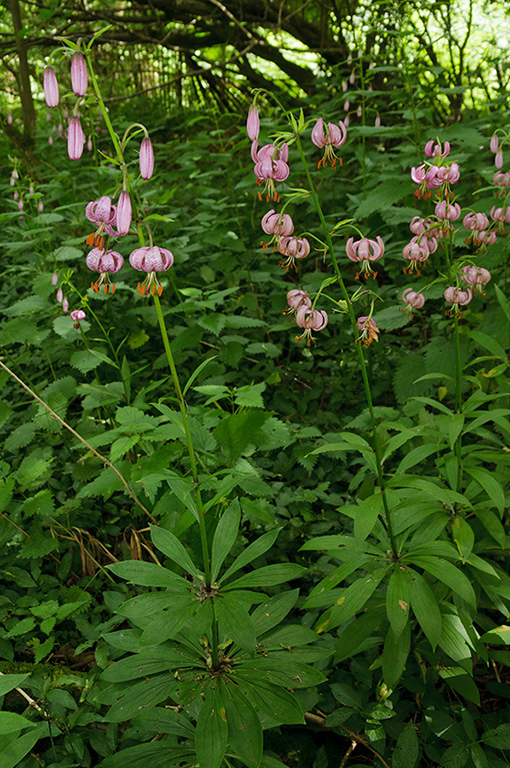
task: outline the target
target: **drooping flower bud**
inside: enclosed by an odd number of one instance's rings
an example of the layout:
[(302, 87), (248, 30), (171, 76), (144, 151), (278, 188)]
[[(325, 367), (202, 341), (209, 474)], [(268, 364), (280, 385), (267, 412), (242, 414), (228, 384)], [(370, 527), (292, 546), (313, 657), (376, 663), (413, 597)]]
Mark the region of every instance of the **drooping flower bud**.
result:
[(490, 149), (495, 155), (498, 151), (499, 147), (499, 143), (497, 134), (495, 134), (491, 137), (490, 144)]
[(58, 303), (61, 303), (63, 299), (63, 293), (62, 288), (60, 288), (57, 290), (56, 299)]
[(67, 298), (64, 298), (62, 302), (62, 309), (64, 313), (67, 313), (69, 309), (69, 303)]
[(128, 234), (130, 228), (132, 216), (132, 207), (129, 193), (124, 189), (120, 194), (117, 206), (117, 231), (119, 235), (124, 235)]
[(79, 117), (74, 116), (69, 119), (68, 130), (68, 155), (71, 160), (79, 160), (82, 154), (85, 142), (85, 138)]
[(51, 283), (54, 288), (57, 285), (58, 281), (58, 274), (59, 273), (55, 272), (52, 274)]
[(11, 113), (8, 113), (7, 118), (7, 123), (8, 125), (12, 125), (13, 121), (13, 117)]
[(149, 137), (145, 137), (141, 142), (139, 160), (141, 177), (147, 180), (151, 178), (154, 168), (154, 153), (151, 141)]
[(73, 91), (76, 96), (84, 96), (86, 92), (88, 84), (88, 77), (87, 68), (84, 56), (81, 52), (77, 51), (73, 55), (71, 63), (71, 82)]
[(260, 128), (260, 124), (258, 108), (255, 104), (252, 104), (249, 109), (247, 121), (247, 130), (248, 136), (251, 141), (258, 139)]
[(495, 165), (497, 169), (501, 169), (503, 165), (503, 152), (501, 148), (499, 148), (496, 153), (495, 156)]
[(51, 66), (47, 66), (44, 71), (43, 80), (43, 86), (46, 102), (48, 107), (51, 108), (57, 107), (59, 103), (59, 89), (57, 79), (54, 71)]

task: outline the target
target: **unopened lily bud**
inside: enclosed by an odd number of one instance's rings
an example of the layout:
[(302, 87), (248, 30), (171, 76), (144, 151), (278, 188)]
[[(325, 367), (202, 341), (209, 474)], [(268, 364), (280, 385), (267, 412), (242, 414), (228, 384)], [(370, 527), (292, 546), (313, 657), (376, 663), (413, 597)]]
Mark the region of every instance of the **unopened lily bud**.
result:
[(120, 194), (117, 206), (117, 230), (119, 235), (124, 235), (128, 234), (130, 228), (132, 216), (132, 207), (130, 197), (128, 192), (124, 190)]
[(491, 137), (490, 144), (490, 149), (495, 155), (498, 151), (499, 145), (497, 134), (495, 134)]
[(58, 280), (58, 273), (56, 272), (54, 272), (51, 279), (51, 283), (54, 288), (57, 284)]
[(81, 156), (84, 148), (85, 138), (79, 117), (74, 116), (69, 119), (68, 132), (68, 152), (70, 160), (78, 160)]
[(88, 84), (88, 76), (86, 63), (83, 54), (77, 51), (73, 55), (71, 63), (71, 82), (73, 91), (76, 96), (84, 96), (86, 92)]
[(18, 208), (20, 212), (23, 212), (24, 208), (24, 203), (22, 199), (20, 199), (18, 203)]
[(91, 138), (89, 137), (87, 141), (87, 149), (88, 151), (92, 151), (93, 147), (93, 143)]
[(62, 288), (60, 288), (57, 290), (56, 299), (58, 303), (61, 303), (63, 299), (63, 292)]
[(47, 66), (44, 71), (43, 82), (43, 87), (47, 106), (51, 108), (57, 107), (59, 103), (59, 89), (57, 79), (54, 71), (51, 66)]
[(141, 143), (139, 160), (140, 166), (140, 173), (143, 179), (149, 180), (153, 174), (154, 166), (154, 153), (151, 141), (149, 137), (144, 137)]
[(247, 130), (248, 136), (251, 141), (258, 139), (260, 128), (260, 123), (258, 109), (256, 105), (252, 104), (249, 109), (247, 121)]
[(44, 209), (44, 205), (42, 201), (40, 201), (38, 205), (38, 209), (39, 213), (42, 213)]
[(67, 313), (69, 309), (69, 303), (67, 298), (64, 298), (62, 302), (62, 309), (64, 313)]
[(374, 121), (374, 123), (375, 127), (379, 128), (381, 125), (381, 119), (379, 115), (377, 115)]
[(498, 149), (495, 156), (495, 164), (496, 168), (501, 169), (503, 165), (503, 153), (502, 149)]
[(12, 125), (13, 121), (13, 117), (11, 113), (10, 112), (7, 116), (7, 123), (8, 125)]

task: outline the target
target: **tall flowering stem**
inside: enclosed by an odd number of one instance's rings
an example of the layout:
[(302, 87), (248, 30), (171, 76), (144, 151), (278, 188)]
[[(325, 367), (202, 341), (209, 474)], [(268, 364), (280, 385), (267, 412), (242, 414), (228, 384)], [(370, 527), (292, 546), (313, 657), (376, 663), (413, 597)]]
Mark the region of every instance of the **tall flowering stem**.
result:
[[(391, 514), (386, 495), (377, 427), (369, 379), (362, 344), (357, 344), (356, 347), (371, 421), (373, 436), (373, 444), (377, 469), (378, 482), (381, 491), (388, 532), (393, 556), (398, 559), (399, 552), (393, 529)], [(304, 153), (300, 137), (296, 133), (296, 143), (308, 182), (310, 191), (324, 232), (328, 249), (342, 294), (345, 301), (350, 321), (356, 338), (359, 334), (357, 320), (349, 294), (345, 285), (335, 253), (331, 236), (313, 182)]]
[(89, 51), (87, 49), (85, 56), (90, 77), (93, 89), (97, 97), (99, 106), (109, 134), (115, 149), (116, 153), (121, 165), (124, 165), (124, 160), (120, 142), (110, 119), (107, 108), (104, 102), (99, 85), (92, 66), (92, 63)]
[(165, 351), (177, 397), (182, 418), (191, 468), (192, 477), (196, 490), (195, 500), (198, 514), (206, 585), (207, 590), (211, 585), (211, 571), (203, 505), (200, 492), (197, 463), (192, 440), (185, 402), (178, 376), (170, 345), (159, 297), (156, 291), (153, 297)]

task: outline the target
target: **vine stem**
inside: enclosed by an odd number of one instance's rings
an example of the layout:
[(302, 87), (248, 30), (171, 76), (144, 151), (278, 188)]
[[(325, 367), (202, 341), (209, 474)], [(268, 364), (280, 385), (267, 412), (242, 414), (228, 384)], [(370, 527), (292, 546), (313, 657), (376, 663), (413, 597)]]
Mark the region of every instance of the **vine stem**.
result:
[(123, 476), (110, 461), (89, 444), (85, 439), (68, 424), (52, 409), (9, 368), (0, 360), (0, 366), (12, 377), (62, 425), (69, 431), (95, 455), (103, 462), (114, 471), (121, 481), (128, 493), (139, 507), (144, 511), (152, 522), (157, 523), (152, 515), (140, 501), (131, 489)]
[(179, 405), (185, 434), (195, 492), (196, 504), (197, 509), (204, 566), (205, 584), (207, 590), (211, 588), (211, 569), (204, 512), (200, 490), (196, 457), (192, 440), (186, 406), (171, 349), (160, 302), (157, 292), (154, 293), (154, 302), (164, 347)]
[[(366, 364), (361, 344), (356, 344), (357, 352), (371, 421), (373, 437), (373, 444), (379, 485), (381, 490), (383, 505), (392, 552), (394, 557), (398, 557), (398, 549), (393, 529), (392, 520), (385, 489), (377, 427), (371, 391)], [(354, 335), (358, 334), (357, 322), (351, 300), (345, 285), (335, 253), (329, 229), (322, 210), (305, 157), (300, 137), (296, 134), (296, 144), (304, 167), (310, 190), (327, 242), (333, 265), (346, 305)]]

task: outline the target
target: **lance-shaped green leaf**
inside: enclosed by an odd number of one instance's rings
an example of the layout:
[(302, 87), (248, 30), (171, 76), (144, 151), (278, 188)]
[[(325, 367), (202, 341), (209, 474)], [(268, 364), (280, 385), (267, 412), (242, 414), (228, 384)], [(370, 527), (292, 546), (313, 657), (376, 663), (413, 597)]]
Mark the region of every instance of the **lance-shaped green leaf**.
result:
[(281, 529), (281, 527), (272, 531), (267, 532), (253, 542), (240, 553), (225, 573), (219, 580), (220, 584), (236, 572), (266, 552), (274, 543)]
[(220, 631), (223, 631), (228, 638), (233, 640), (239, 647), (251, 654), (255, 653), (256, 638), (253, 620), (249, 614), (245, 604), (239, 602), (229, 595), (221, 595), (215, 600), (214, 605), (219, 625)]
[(488, 507), (493, 503), (502, 517), (506, 504), (504, 491), (501, 485), (491, 472), (481, 467), (470, 467), (466, 466), (465, 471), (486, 491), (489, 501)]
[(425, 578), (415, 571), (411, 569), (411, 591), (410, 596), (412, 609), (424, 633), (434, 650), (439, 642), (442, 630), (442, 622), (441, 615), (437, 601), (431, 588)]
[(101, 679), (108, 682), (123, 682), (149, 676), (166, 670), (175, 669), (196, 663), (196, 659), (179, 648), (152, 647), (144, 649), (138, 653), (115, 662), (106, 668), (101, 675)]
[(236, 498), (230, 505), (224, 513), (218, 524), (213, 538), (211, 554), (211, 578), (215, 582), (220, 569), (225, 559), (232, 548), (236, 540), (239, 528), (240, 518), (240, 509), (239, 502)]
[(145, 646), (156, 645), (164, 642), (168, 639), (176, 637), (179, 632), (195, 614), (198, 609), (200, 604), (196, 596), (191, 595), (185, 596), (177, 595), (172, 608), (167, 611), (162, 612), (153, 617), (145, 627), (144, 631), (141, 638), (141, 644)]
[(10, 733), (19, 732), (25, 728), (33, 728), (36, 724), (30, 721), (18, 714), (6, 711), (0, 711), (0, 735), (8, 734)]
[(256, 631), (258, 637), (272, 629), (280, 623), (294, 606), (300, 590), (296, 589), (283, 592), (261, 603), (253, 612), (252, 617)]
[(476, 606), (476, 597), (473, 589), (467, 577), (457, 568), (451, 563), (445, 559), (428, 555), (416, 556), (411, 552), (406, 556), (406, 560), (422, 568), (436, 578), (443, 582), (463, 599), (475, 608)]
[(386, 614), (384, 608), (378, 608), (367, 611), (345, 627), (339, 634), (336, 646), (335, 663), (339, 663), (344, 660), (371, 647), (378, 647), (382, 639), (381, 634), (379, 631), (380, 627), (385, 624)]
[(30, 673), (25, 673), (23, 674), (2, 674), (0, 677), (0, 696), (2, 696), (6, 693), (19, 686), (29, 677)]
[(333, 608), (329, 619), (328, 630), (338, 626), (351, 618), (357, 613), (361, 611), (367, 601), (384, 577), (388, 569), (386, 567), (380, 569), (357, 580), (347, 588), (344, 594)]
[(192, 576), (197, 576), (200, 572), (192, 561), (188, 553), (182, 544), (173, 533), (157, 526), (151, 525), (150, 527), (152, 540), (155, 546), (175, 563)]
[(409, 616), (410, 600), (411, 577), (409, 573), (397, 566), (394, 570), (389, 579), (386, 595), (386, 605), (387, 615), (394, 633), (396, 635), (400, 634), (408, 623)]
[(116, 575), (132, 583), (140, 586), (157, 587), (164, 587), (178, 591), (182, 591), (183, 586), (189, 587), (189, 582), (176, 574), (163, 567), (156, 564), (143, 561), (124, 561), (108, 565), (107, 568)]
[(393, 754), (392, 763), (392, 768), (415, 768), (419, 753), (419, 745), (415, 726), (412, 722), (407, 724), (399, 735)]
[(384, 679), (389, 688), (395, 688), (404, 670), (409, 652), (410, 648), (410, 624), (408, 623), (400, 633), (396, 634), (391, 627), (388, 630), (384, 645), (382, 660), (382, 667)]
[(263, 734), (260, 720), (253, 706), (244, 694), (233, 684), (222, 687), (221, 696), (225, 707), (227, 718), (229, 748), (250, 768), (258, 768), (262, 756), (263, 744)]
[(195, 736), (196, 754), (200, 768), (220, 768), (226, 750), (228, 738), (228, 731), (226, 711), (222, 697), (217, 687), (213, 688), (209, 686), (204, 690), (204, 699), (198, 715)]
[(255, 709), (263, 712), (278, 724), (301, 724), (305, 722), (302, 708), (295, 697), (283, 688), (261, 680), (255, 680), (251, 671), (237, 671), (233, 678), (254, 705)]
[(265, 587), (280, 584), (296, 578), (307, 569), (294, 563), (278, 563), (264, 566), (240, 577), (226, 586), (223, 590), (239, 589), (243, 589), (247, 587)]
[(128, 690), (121, 695), (117, 701), (112, 706), (105, 717), (105, 722), (125, 722), (130, 720), (134, 715), (138, 714), (141, 708), (154, 706), (167, 699), (177, 692), (178, 683), (168, 671), (164, 674), (157, 675), (130, 686)]

